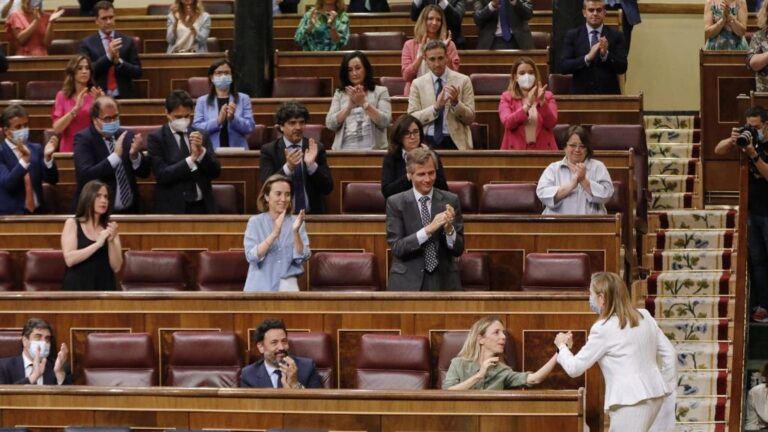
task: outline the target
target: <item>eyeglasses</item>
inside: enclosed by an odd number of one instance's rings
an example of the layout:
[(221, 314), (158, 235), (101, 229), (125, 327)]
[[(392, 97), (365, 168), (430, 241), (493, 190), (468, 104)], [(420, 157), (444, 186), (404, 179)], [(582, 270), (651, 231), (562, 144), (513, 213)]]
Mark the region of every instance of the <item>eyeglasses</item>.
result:
[(585, 150), (586, 148), (586, 146), (582, 144), (567, 144), (567, 147), (573, 150)]
[(588, 8), (586, 9), (588, 13), (602, 13), (604, 10), (604, 8)]
[(104, 122), (111, 122), (116, 120), (119, 119), (119, 114), (115, 114), (114, 116), (100, 117), (99, 119)]
[(419, 137), (420, 133), (421, 132), (417, 129), (418, 130), (413, 130), (407, 131), (404, 133), (404, 137), (415, 138), (415, 137)]

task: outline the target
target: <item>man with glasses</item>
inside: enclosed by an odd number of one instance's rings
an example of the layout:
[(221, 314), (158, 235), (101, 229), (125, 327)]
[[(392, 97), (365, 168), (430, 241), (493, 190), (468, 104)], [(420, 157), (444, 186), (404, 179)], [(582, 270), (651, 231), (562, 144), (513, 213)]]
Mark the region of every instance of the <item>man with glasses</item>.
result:
[(74, 142), (74, 157), (77, 188), (72, 207), (73, 212), (77, 204), (82, 187), (91, 180), (100, 180), (109, 186), (110, 209), (114, 213), (140, 213), (140, 200), (136, 177), (146, 178), (150, 173), (149, 160), (140, 153), (143, 143), (143, 136), (121, 128), (117, 102), (109, 96), (102, 96), (95, 100), (90, 112), (91, 126), (77, 133)]
[(627, 57), (625, 39), (620, 32), (604, 24), (606, 10), (603, 0), (584, 0), (582, 12), (586, 20), (586, 25), (569, 30), (564, 39), (560, 67), (561, 73), (573, 75), (571, 90), (572, 94), (621, 94), (618, 75), (625, 73), (627, 69)]
[(96, 16), (95, 21), (98, 28), (98, 32), (83, 39), (80, 43), (79, 51), (91, 58), (94, 78), (98, 86), (104, 90), (107, 95), (117, 98), (132, 98), (137, 97), (133, 85), (133, 80), (141, 78), (142, 72), (137, 48), (131, 36), (115, 31), (115, 10), (113, 4), (109, 1), (100, 1), (92, 7)]

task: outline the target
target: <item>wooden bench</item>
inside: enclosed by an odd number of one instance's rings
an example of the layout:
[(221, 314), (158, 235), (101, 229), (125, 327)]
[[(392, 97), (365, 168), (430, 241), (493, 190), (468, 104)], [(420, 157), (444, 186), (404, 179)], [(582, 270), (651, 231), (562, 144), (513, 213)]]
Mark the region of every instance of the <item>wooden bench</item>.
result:
[(60, 429), (67, 425), (88, 426), (119, 425), (151, 430), (175, 429), (186, 430), (238, 430), (261, 431), (273, 428), (297, 430), (303, 427), (390, 432), (405, 430), (460, 430), (467, 432), (479, 432), (505, 430), (563, 430), (580, 432), (584, 430), (584, 389), (551, 391), (534, 390), (499, 392), (404, 391), (322, 390), (208, 389), (136, 388), (115, 389), (94, 387), (28, 388), (34, 386), (3, 386), (0, 390), (0, 399), (2, 426), (24, 425), (35, 430)]

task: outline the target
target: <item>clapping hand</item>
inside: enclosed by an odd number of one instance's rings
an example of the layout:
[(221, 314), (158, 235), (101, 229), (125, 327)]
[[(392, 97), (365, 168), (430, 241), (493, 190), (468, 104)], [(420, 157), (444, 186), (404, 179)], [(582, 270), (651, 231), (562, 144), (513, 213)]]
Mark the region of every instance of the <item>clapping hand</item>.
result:
[(544, 104), (546, 101), (546, 92), (547, 84), (546, 84), (542, 86), (536, 86), (535, 88), (537, 89), (536, 93), (537, 99), (539, 105)]
[(237, 106), (234, 102), (230, 102), (226, 105), (227, 109), (227, 113), (226, 115), (228, 120), (231, 121), (233, 120), (236, 110)]
[(330, 26), (333, 23), (337, 16), (337, 12), (334, 10), (335, 11), (330, 11), (328, 14), (327, 24)]
[(301, 163), (302, 157), (302, 151), (299, 149), (285, 149), (286, 164), (288, 165), (289, 170), (293, 171)]
[(479, 372), (478, 373), (482, 376), (480, 377), (485, 377), (486, 374), (488, 369), (495, 366), (499, 363), (499, 358), (500, 357), (496, 356), (495, 357), (491, 357), (482, 362)]
[(66, 372), (64, 366), (67, 362), (69, 353), (67, 345), (64, 343), (62, 343), (56, 358), (53, 371), (56, 375), (59, 382), (63, 382)]
[(443, 41), (446, 46), (451, 42), (452, 38), (452, 34), (450, 30), (448, 30), (446, 37)]
[(119, 230), (117, 222), (111, 221), (107, 223), (106, 231), (110, 232), (107, 240), (111, 242), (118, 236), (119, 232)]
[(114, 147), (114, 151), (113, 153), (117, 155), (120, 158), (124, 157), (123, 156), (123, 147), (125, 136), (126, 138), (127, 131), (124, 131), (115, 141)]
[(445, 222), (443, 228), (446, 233), (453, 233), (453, 228), (452, 224), (455, 218), (455, 211), (450, 204), (446, 204), (445, 217)]
[(598, 44), (597, 44), (599, 47), (600, 55), (603, 56), (607, 55), (609, 44), (607, 39), (605, 36), (601, 36), (601, 37)]
[(307, 167), (314, 166), (319, 151), (317, 142), (313, 138), (309, 138), (309, 143), (307, 151), (304, 154), (304, 162)]
[(294, 233), (299, 233), (299, 231), (304, 222), (305, 215), (305, 211), (302, 209), (296, 217), (292, 225), (292, 229)]
[(143, 137), (141, 133), (136, 133), (133, 138), (129, 151), (129, 156), (131, 160), (136, 160), (141, 149), (143, 145)]
[(63, 8), (61, 8), (59, 9), (50, 15), (49, 20), (49, 22), (54, 22), (64, 15), (65, 11)]
[(44, 157), (45, 161), (50, 161), (52, 156), (58, 149), (59, 141), (59, 137), (53, 134), (46, 144), (44, 151)]
[(190, 140), (190, 154), (195, 161), (202, 155), (203, 151), (203, 140), (202, 135), (199, 131), (194, 131), (189, 134)]
[(537, 104), (538, 90), (538, 85), (536, 84), (528, 90), (528, 93), (526, 97), (525, 96), (525, 101), (524, 105), (526, 105), (529, 109)]
[(30, 151), (26, 144), (20, 140), (17, 140), (15, 144), (16, 144), (16, 148), (20, 155), (22, 160), (26, 163), (30, 163), (30, 158), (31, 156)]
[(278, 238), (280, 234), (282, 229), (282, 228), (286, 215), (287, 210), (284, 210), (284, 211), (280, 213), (273, 223), (273, 234), (275, 234)]

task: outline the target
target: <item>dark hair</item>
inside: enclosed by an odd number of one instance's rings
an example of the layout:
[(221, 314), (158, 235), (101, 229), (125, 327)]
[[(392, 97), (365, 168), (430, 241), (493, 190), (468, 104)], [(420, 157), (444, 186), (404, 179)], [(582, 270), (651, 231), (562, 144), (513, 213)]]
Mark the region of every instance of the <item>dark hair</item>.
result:
[(438, 48), (442, 48), (444, 52), (447, 52), (447, 47), (445, 43), (441, 40), (430, 40), (425, 44), (424, 49), (424, 53), (425, 53), (430, 50)]
[[(107, 192), (110, 196), (111, 194), (109, 186), (105, 183), (99, 180), (91, 180), (84, 185), (80, 193), (77, 206), (75, 217), (78, 221), (88, 222), (93, 220), (95, 216), (94, 205), (98, 191), (103, 187), (107, 188)], [(98, 222), (102, 227), (106, 227), (109, 220), (110, 213), (109, 208), (100, 218)]]
[(438, 166), (438, 162), (436, 154), (430, 149), (422, 147), (418, 147), (406, 153), (406, 171), (409, 173), (413, 173), (415, 169), (415, 165), (424, 165), (430, 158), (432, 161), (436, 170)]
[(17, 117), (28, 117), (26, 110), (21, 105), (17, 104), (11, 104), (3, 110), (2, 119), (2, 126), (7, 129), (10, 125), (10, 119)]
[(287, 333), (286, 327), (283, 321), (279, 319), (266, 319), (258, 326), (254, 335), (254, 340), (256, 343), (263, 342), (266, 333), (270, 330), (277, 329), (281, 329)]
[(187, 107), (194, 111), (194, 101), (189, 94), (184, 90), (177, 89), (173, 91), (166, 97), (165, 102), (165, 107), (167, 112), (169, 113), (173, 111), (179, 107)]
[(586, 148), (587, 154), (586, 158), (591, 158), (594, 152), (590, 137), (590, 133), (583, 126), (577, 125), (573, 125), (568, 128), (566, 139), (566, 147), (567, 145), (567, 141), (572, 135), (576, 134), (580, 139), (582, 143)]
[(86, 87), (90, 88), (94, 86), (94, 77), (92, 63), (89, 56), (83, 54), (79, 54), (70, 59), (65, 69), (65, 78), (63, 84), (62, 90), (67, 98), (72, 98), (75, 94), (75, 76), (81, 61), (85, 60), (91, 73)]
[(762, 122), (768, 121), (768, 113), (763, 107), (758, 105), (759, 106), (754, 106), (747, 109), (745, 113), (745, 118), (760, 117)]
[(105, 10), (114, 9), (114, 6), (112, 1), (103, 0), (98, 2), (93, 6), (93, 12), (97, 17), (100, 10)]
[(53, 330), (50, 324), (46, 321), (42, 319), (36, 318), (30, 318), (25, 324), (22, 330), (22, 337), (26, 337), (28, 338), (35, 329), (46, 329), (53, 333)]
[(276, 124), (281, 125), (293, 118), (301, 118), (308, 123), (310, 114), (306, 107), (301, 103), (294, 101), (290, 101), (282, 104), (275, 115)]
[[(284, 182), (288, 184), (292, 195), (293, 191), (293, 184), (291, 179), (281, 174), (273, 174), (265, 181), (257, 197), (257, 209), (261, 212), (267, 212), (269, 209), (266, 197), (270, 193), (273, 184), (279, 182)], [(292, 214), (292, 200), (289, 200), (287, 207), (287, 214)]]
[(209, 93), (207, 97), (207, 104), (212, 105), (216, 98), (216, 88), (213, 83), (212, 77), (216, 69), (225, 64), (229, 66), (232, 73), (232, 83), (230, 84), (229, 91), (230, 95), (238, 96), (237, 95), (235, 80), (234, 69), (231, 63), (227, 59), (223, 59), (213, 63), (208, 69), (207, 74), (209, 81)]
[(414, 123), (418, 126), (420, 139), (420, 143), (424, 142), (424, 135), (423, 126), (417, 118), (409, 114), (403, 114), (395, 121), (390, 138), (388, 152), (391, 154), (398, 154), (403, 148), (403, 140), (409, 130), (410, 125)]
[(363, 82), (363, 86), (367, 91), (375, 91), (375, 86), (373, 70), (372, 66), (366, 54), (360, 51), (354, 51), (344, 55), (341, 62), (339, 76), (340, 80), (338, 90), (344, 92), (345, 88), (352, 85), (352, 84), (349, 78), (349, 64), (352, 59), (359, 58), (365, 71), (365, 77)]
[(102, 104), (101, 100), (108, 100), (112, 102), (116, 107), (117, 105), (116, 100), (109, 96), (101, 96), (95, 99), (90, 110), (90, 115), (91, 119), (95, 119), (99, 117), (101, 112)]

